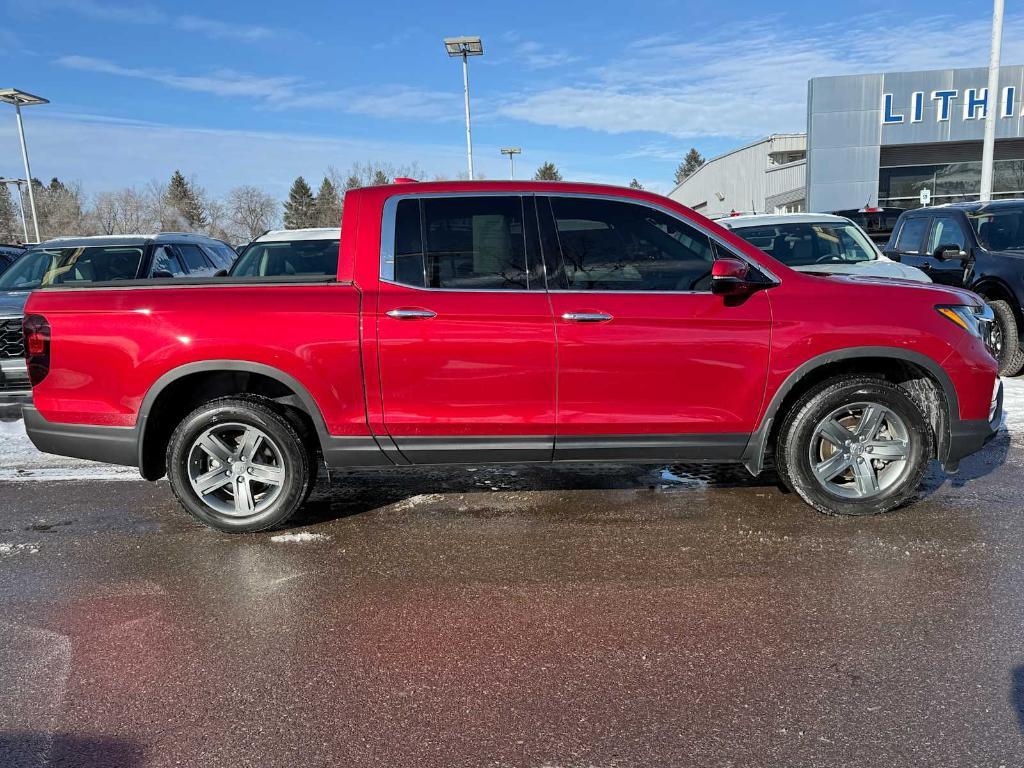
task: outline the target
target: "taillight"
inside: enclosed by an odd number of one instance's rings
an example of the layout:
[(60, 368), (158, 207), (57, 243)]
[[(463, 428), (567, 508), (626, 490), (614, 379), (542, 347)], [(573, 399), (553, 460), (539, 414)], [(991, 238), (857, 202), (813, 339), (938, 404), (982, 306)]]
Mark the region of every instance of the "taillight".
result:
[(46, 376), (50, 368), (50, 349), (51, 329), (45, 317), (38, 315), (27, 315), (23, 323), (28, 373), (31, 384), (36, 387)]

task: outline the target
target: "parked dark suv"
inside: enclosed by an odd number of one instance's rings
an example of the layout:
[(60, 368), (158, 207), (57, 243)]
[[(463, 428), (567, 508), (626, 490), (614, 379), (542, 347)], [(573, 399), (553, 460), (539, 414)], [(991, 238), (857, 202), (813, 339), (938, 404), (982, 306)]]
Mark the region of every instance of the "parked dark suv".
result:
[(136, 235), (60, 238), (36, 244), (0, 275), (0, 404), (24, 402), (30, 400), (30, 386), (26, 368), (22, 324), (23, 309), (31, 291), (44, 286), (69, 286), (130, 280), (213, 276), (217, 271), (230, 268), (237, 254), (226, 243), (204, 236), (180, 233), (162, 233), (154, 235)]
[(1021, 338), (1024, 325), (1024, 199), (958, 203), (909, 211), (902, 214), (884, 251), (887, 256), (925, 271), (934, 282), (967, 288), (982, 296), (991, 307), (996, 317), (989, 345), (997, 359), (1001, 376), (1014, 376), (1024, 370), (1024, 343)]

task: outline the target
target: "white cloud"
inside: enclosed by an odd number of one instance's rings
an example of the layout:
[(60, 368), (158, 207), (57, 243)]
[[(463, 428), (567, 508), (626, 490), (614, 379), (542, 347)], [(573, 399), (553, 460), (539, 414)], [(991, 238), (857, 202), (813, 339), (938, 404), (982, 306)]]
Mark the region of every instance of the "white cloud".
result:
[(95, 0), (21, 0), (19, 6), (22, 11), (33, 14), (53, 11), (70, 12), (92, 20), (114, 23), (142, 25), (170, 25), (181, 31), (203, 35), (212, 39), (236, 39), (251, 41), (268, 38), (275, 35), (274, 31), (267, 27), (223, 21), (190, 14), (182, 15), (169, 14), (160, 8), (148, 3), (120, 4), (99, 2)]
[[(842, 24), (821, 25), (800, 30), (778, 18), (764, 18), (701, 37), (683, 39), (670, 33), (635, 41), (601, 68), (578, 71), (545, 89), (515, 94), (498, 110), (501, 115), (533, 123), (564, 128), (582, 128), (614, 134), (643, 131), (675, 137), (756, 137), (776, 132), (804, 130), (807, 82), (811, 77), (881, 71), (910, 70), (986, 65), (991, 22), (983, 15), (974, 18), (941, 16), (928, 19), (867, 13)], [(1007, 18), (1003, 46), (1004, 62), (1018, 62), (1024, 54), (1024, 16)]]

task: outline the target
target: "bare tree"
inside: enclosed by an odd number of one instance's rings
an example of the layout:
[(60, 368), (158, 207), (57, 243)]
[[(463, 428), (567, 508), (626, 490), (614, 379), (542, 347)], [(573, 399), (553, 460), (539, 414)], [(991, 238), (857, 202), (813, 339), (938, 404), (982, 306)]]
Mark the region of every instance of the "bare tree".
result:
[(132, 187), (127, 187), (116, 191), (100, 193), (95, 197), (90, 215), (92, 228), (102, 234), (138, 234), (148, 232), (156, 228), (157, 224), (153, 216), (153, 206), (145, 191)]
[(278, 203), (272, 196), (255, 186), (245, 185), (232, 189), (228, 194), (226, 201), (228, 216), (242, 239), (252, 239), (273, 227), (277, 220), (278, 212)]

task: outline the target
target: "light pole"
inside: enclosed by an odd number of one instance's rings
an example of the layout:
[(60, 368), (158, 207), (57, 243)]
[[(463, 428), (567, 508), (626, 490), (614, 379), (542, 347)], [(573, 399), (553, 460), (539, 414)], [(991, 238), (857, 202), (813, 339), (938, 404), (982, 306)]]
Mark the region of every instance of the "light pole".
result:
[(474, 178), (469, 89), (468, 68), (468, 57), (483, 55), (482, 42), (480, 36), (463, 36), (444, 39), (444, 44), (449, 57), (461, 57), (463, 64), (465, 113), (468, 167), (469, 180)]
[(517, 147), (508, 147), (500, 149), (501, 154), (509, 156), (510, 166), (510, 178), (514, 180), (514, 156), (522, 153), (522, 149)]
[(27, 185), (35, 235), (36, 242), (40, 241), (37, 212), (35, 204), (30, 167), (21, 113), (21, 106), (29, 106), (49, 103), (47, 99), (13, 88), (0, 89), (0, 101), (14, 105), (15, 109)]
[(990, 62), (989, 66), (984, 133), (980, 198), (983, 202), (991, 200), (993, 186), (995, 133), (998, 116), (1000, 54), (1003, 22), (1004, 0), (994, 0)]
[(27, 243), (29, 241), (27, 223), (25, 213), (24, 198), (21, 189), (22, 185), (26, 183), (24, 179), (0, 178), (0, 184), (14, 185), (18, 195), (18, 203), (21, 221), (23, 229), (24, 238), (23, 242)]

